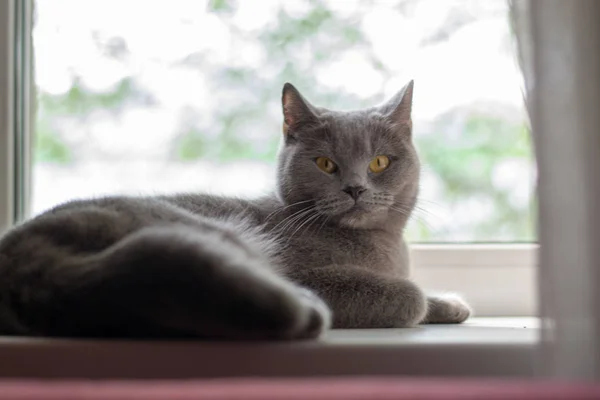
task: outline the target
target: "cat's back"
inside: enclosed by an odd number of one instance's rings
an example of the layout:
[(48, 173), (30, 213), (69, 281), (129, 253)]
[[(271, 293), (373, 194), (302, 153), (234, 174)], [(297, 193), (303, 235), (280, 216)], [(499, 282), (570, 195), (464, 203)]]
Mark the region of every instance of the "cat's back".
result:
[(257, 226), (261, 224), (269, 213), (277, 206), (277, 200), (270, 197), (253, 201), (202, 194), (176, 194), (178, 195), (141, 197), (125, 196), (113, 196), (69, 201), (56, 206), (15, 227), (1, 238), (1, 247), (5, 248), (20, 243), (20, 247), (29, 247), (22, 244), (33, 243), (36, 236), (45, 237), (44, 241), (51, 241), (66, 244), (91, 244), (84, 247), (95, 247), (94, 242), (101, 248), (143, 227), (176, 224), (195, 225), (207, 220), (227, 220), (235, 223), (236, 219)]
[(283, 206), (280, 200), (274, 195), (269, 195), (252, 199), (248, 199), (207, 194), (175, 194), (177, 195), (164, 196), (158, 197), (162, 200), (196, 215), (219, 220), (230, 220), (241, 219), (252, 224), (257, 226), (265, 224), (268, 218), (276, 214)]

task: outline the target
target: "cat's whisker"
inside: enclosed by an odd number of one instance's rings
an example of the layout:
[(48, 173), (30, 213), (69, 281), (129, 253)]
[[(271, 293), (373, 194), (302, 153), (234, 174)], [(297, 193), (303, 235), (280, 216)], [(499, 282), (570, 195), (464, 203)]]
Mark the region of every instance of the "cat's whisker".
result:
[(418, 214), (406, 209), (394, 207), (390, 207), (389, 209), (393, 211), (397, 212), (406, 217), (415, 219), (417, 222), (422, 224), (431, 231), (435, 231), (435, 227), (424, 217)]
[(427, 203), (431, 205), (442, 207), (443, 207), (443, 204), (442, 204), (437, 201), (430, 200), (420, 197), (417, 199), (417, 203)]
[(317, 212), (316, 212), (312, 215), (310, 215), (301, 223), (299, 225), (292, 233), (288, 238), (287, 243), (286, 241), (286, 245), (296, 233), (304, 226), (310, 221), (314, 221), (314, 219), (319, 217), (321, 215)]
[(326, 215), (324, 215), (324, 220), (321, 224), (317, 230), (317, 235), (316, 233), (317, 237), (321, 232), (327, 223), (329, 221), (330, 217)]
[(415, 207), (418, 208), (423, 209), (425, 205), (428, 209), (427, 212), (431, 212), (431, 208), (434, 208), (442, 212), (447, 212), (449, 208), (445, 205), (436, 201), (433, 201), (421, 198), (418, 198), (415, 203)]
[(410, 217), (411, 215), (411, 214), (410, 210), (407, 210), (403, 208), (399, 208), (395, 206), (390, 206), (389, 209), (390, 210), (397, 212), (407, 217)]
[(289, 229), (293, 228), (294, 225), (299, 222), (306, 216), (310, 214), (315, 208), (314, 206), (310, 207), (302, 210), (300, 213), (296, 213), (296, 215), (287, 222), (281, 229), (282, 234), (285, 234)]
[(304, 216), (310, 212), (310, 210), (302, 210), (302, 212), (298, 213), (287, 220), (286, 223), (281, 226), (280, 231), (281, 235), (285, 234), (288, 230), (289, 228), (294, 226), (294, 224)]
[(312, 227), (314, 223), (318, 221), (321, 216), (326, 217), (318, 212), (315, 213), (315, 218), (313, 218), (306, 228), (304, 230), (302, 233), (304, 234)]
[(300, 201), (292, 204), (287, 205), (283, 207), (277, 209), (269, 214), (265, 218), (264, 223), (268, 222), (270, 218), (274, 217), (277, 214), (291, 207), (292, 207), (309, 202), (313, 201), (309, 199), (309, 200)]
[(430, 211), (420, 207), (415, 207), (414, 210), (415, 214), (422, 214), (427, 217), (432, 217), (437, 219), (441, 219), (441, 217)]
[(442, 218), (438, 215), (418, 205), (418, 204), (410, 206), (405, 204), (400, 203), (396, 203), (395, 206), (402, 208), (407, 211), (412, 210), (413, 217), (420, 217), (424, 219), (430, 218), (441, 220)]
[(287, 235), (286, 245), (288, 244), (291, 239), (301, 226), (303, 226), (306, 221), (313, 216), (310, 213), (314, 210), (310, 210), (311, 212), (308, 212), (303, 214), (298, 218), (297, 218), (284, 229), (286, 230), (282, 232), (284, 233), (290, 231), (291, 229), (295, 229), (294, 230), (291, 235)]
[(307, 210), (307, 209), (314, 208), (314, 206), (309, 206), (293, 213), (285, 218), (273, 227), (272, 230), (274, 231), (283, 224), (284, 228), (288, 223), (289, 222), (297, 216)]

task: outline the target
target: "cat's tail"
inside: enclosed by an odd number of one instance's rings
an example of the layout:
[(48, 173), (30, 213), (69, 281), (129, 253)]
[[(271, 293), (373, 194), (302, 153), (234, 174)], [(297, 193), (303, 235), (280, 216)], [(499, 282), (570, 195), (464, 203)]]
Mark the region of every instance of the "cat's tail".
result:
[[(317, 337), (328, 328), (330, 321), (329, 311), (321, 300), (281, 277), (267, 267), (264, 260), (245, 244), (242, 237), (227, 231), (207, 232), (183, 226), (144, 228), (129, 235), (115, 244), (94, 255), (73, 255), (54, 260), (54, 265), (22, 265), (23, 271), (17, 275), (24, 279), (9, 297), (7, 292), (0, 296), (0, 333), (33, 334), (47, 336), (96, 337), (146, 337), (163, 338), (182, 337), (216, 339), (300, 339)], [(2, 328), (16, 330), (18, 332), (2, 332)]]

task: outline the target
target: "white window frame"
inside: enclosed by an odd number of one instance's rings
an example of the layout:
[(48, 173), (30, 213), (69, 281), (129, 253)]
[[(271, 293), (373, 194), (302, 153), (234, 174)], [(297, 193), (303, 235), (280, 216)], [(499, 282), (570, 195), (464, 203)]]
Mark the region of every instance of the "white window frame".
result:
[[(537, 245), (507, 244), (416, 244), (411, 247), (414, 277), (426, 290), (458, 292), (466, 298), (479, 316), (537, 316), (536, 261)], [(31, 76), (22, 72), (31, 70), (31, 36), (22, 32), (31, 32), (31, 0), (0, 0), (0, 60), (6, 60), (0, 63), (0, 234), (27, 214), (30, 180), (29, 158), (31, 125), (29, 121), (33, 114), (31, 104)], [(15, 45), (19, 41), (24, 52), (20, 53)]]
[(413, 267), (412, 276), (426, 290), (444, 292), (455, 292), (463, 296), (473, 308), (476, 316), (538, 316), (537, 271), (537, 260), (538, 244), (438, 244), (434, 245), (422, 244), (411, 246), (411, 256)]
[(14, 125), (14, 33), (14, 19), (10, 17), (14, 15), (14, 0), (0, 1), (0, 59), (5, 61), (0, 63), (0, 233), (6, 230), (14, 221), (14, 162), (13, 157), (15, 152), (13, 139)]
[(0, 61), (0, 97), (0, 234), (27, 215), (29, 210), (30, 179), (30, 156), (32, 148), (30, 139), (31, 123), (33, 114), (32, 77), (33, 72), (31, 58), (32, 0), (7, 0), (0, 2)]

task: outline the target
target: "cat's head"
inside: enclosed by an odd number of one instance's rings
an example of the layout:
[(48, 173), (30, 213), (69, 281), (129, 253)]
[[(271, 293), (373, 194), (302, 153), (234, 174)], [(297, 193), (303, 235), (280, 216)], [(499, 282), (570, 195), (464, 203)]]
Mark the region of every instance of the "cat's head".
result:
[(346, 227), (357, 228), (373, 227), (391, 220), (405, 222), (415, 203), (418, 190), (420, 165), (412, 140), (411, 112), (413, 85), (412, 80), (395, 96), (383, 105), (359, 111), (340, 112), (313, 106), (289, 83), (284, 85), (282, 100), (284, 118), (283, 131), (284, 138), (279, 156), (278, 175), (279, 196), (289, 205), (296, 203), (303, 208), (312, 207), (314, 211)]

